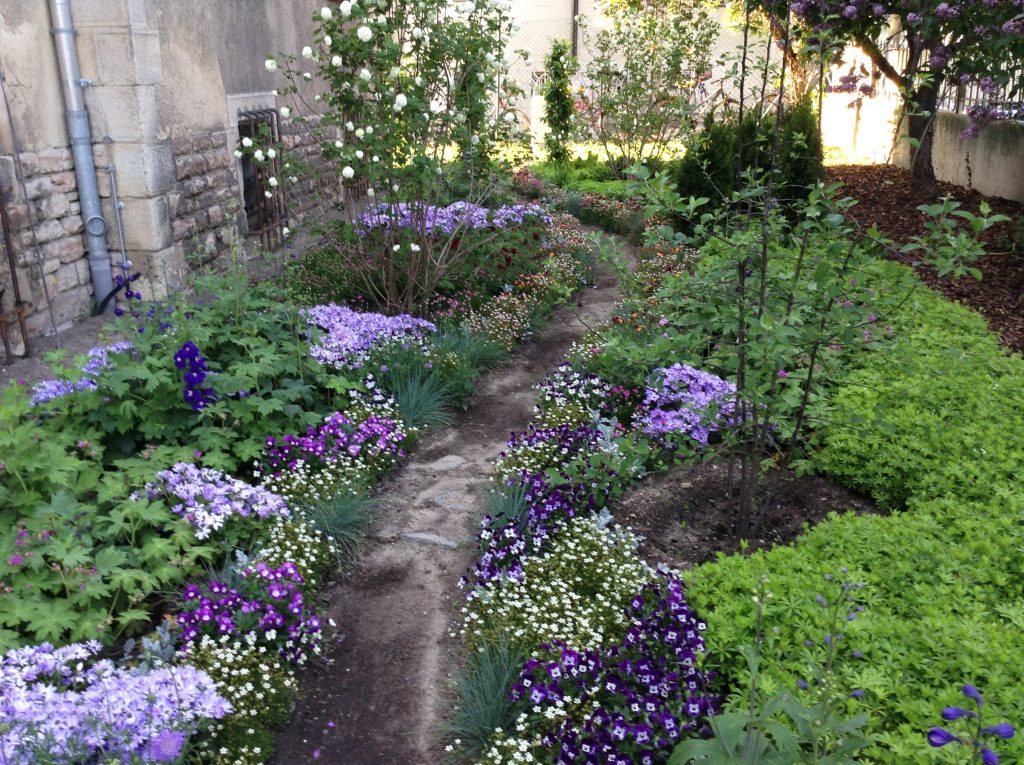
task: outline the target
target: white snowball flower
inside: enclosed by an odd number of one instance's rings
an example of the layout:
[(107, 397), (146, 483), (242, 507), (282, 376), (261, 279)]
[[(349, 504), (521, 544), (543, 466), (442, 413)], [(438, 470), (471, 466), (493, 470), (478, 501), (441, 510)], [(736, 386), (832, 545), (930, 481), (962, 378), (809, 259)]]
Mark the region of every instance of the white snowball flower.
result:
[(254, 157), (258, 162), (262, 162), (266, 159), (263, 151), (258, 148), (254, 153)]
[(480, 139), (479, 136), (475, 134), (471, 136), (471, 144), (475, 145), (478, 144)]
[(355, 173), (354, 169), (350, 166), (345, 166), (342, 171), (342, 177), (346, 179), (350, 179), (354, 177)]
[(399, 93), (396, 97), (393, 107), (394, 112), (400, 112), (407, 106), (408, 102), (407, 97), (403, 94)]
[(434, 114), (438, 114), (445, 109), (445, 103), (439, 96), (430, 101), (429, 108), (430, 112)]
[(320, 9), (320, 15), (321, 19), (325, 20), (329, 20), (334, 16), (330, 8), (325, 6)]
[(513, 112), (506, 112), (503, 116), (504, 121), (507, 123), (511, 123), (515, 120), (515, 116)]
[(343, 148), (344, 146), (343, 142), (340, 140), (336, 140), (334, 144), (335, 148), (339, 149), (339, 150)]
[(272, 159), (276, 158), (277, 154), (276, 149), (272, 148), (269, 148), (266, 153), (266, 156), (271, 159)]
[(411, 53), (414, 47), (412, 42), (407, 40), (403, 43), (402, 50), (403, 54), (407, 54)]
[(364, 25), (359, 27), (356, 34), (359, 40), (365, 43), (370, 41), (373, 36), (373, 32), (369, 27)]
[(417, 244), (414, 243), (410, 244), (410, 250), (414, 252), (418, 252), (421, 251), (421, 247)]
[(265, 61), (265, 67), (269, 72), (273, 72), (278, 69), (278, 65), (276, 61), (272, 58), (267, 58)]
[(302, 76), (305, 81), (311, 81), (313, 77), (313, 75), (309, 72), (304, 72)]
[(321, 96), (320, 94), (316, 94), (313, 99), (315, 103), (316, 102), (320, 102), (321, 100)]
[(374, 130), (373, 126), (367, 126), (366, 130), (366, 134), (371, 135), (373, 134)]
[(331, 60), (332, 67), (340, 68), (343, 64), (343, 58), (339, 55), (334, 55)]
[(377, 163), (381, 160), (380, 159), (378, 155), (374, 155), (371, 160), (375, 163)]
[(247, 148), (251, 148), (253, 145), (253, 141), (248, 137), (243, 137), (241, 142), (243, 147)]
[(423, 35), (423, 31), (420, 27), (415, 27), (412, 31), (412, 37), (417, 40), (421, 39)]
[(268, 180), (268, 185), (272, 186), (270, 188), (274, 188), (278, 187), (279, 183), (279, 182), (277, 178), (272, 176)]
[(365, 134), (365, 130), (364, 132), (363, 128), (359, 128), (355, 130), (355, 134), (358, 139), (362, 139)]
[(235, 150), (234, 152), (234, 156), (239, 159), (243, 157), (244, 156), (243, 152), (239, 150)]
[(346, 130), (351, 131), (355, 130), (354, 129), (354, 123), (350, 121), (347, 121), (345, 125)]
[(393, 193), (397, 193), (398, 192), (400, 187), (399, 186), (398, 184), (393, 184), (392, 189)]
[(361, 150), (357, 150), (355, 153), (356, 158), (362, 160), (364, 156), (364, 152)]
[(367, 192), (367, 196), (371, 198), (375, 197), (376, 193), (374, 189), (372, 188), (368, 188), (366, 194)]
[(421, 76), (416, 76), (414, 80), (415, 83), (417, 87), (421, 87), (423, 84), (423, 80)]
[(280, 108), (280, 116), (287, 119), (290, 115), (290, 108), (286, 106)]
[(323, 39), (323, 42), (326, 47), (330, 48), (333, 43), (333, 38), (329, 35), (325, 35)]
[(352, 10), (352, 3), (347, 0), (343, 0), (339, 7), (339, 10), (342, 17), (346, 18), (350, 17)]
[(298, 177), (293, 175), (289, 177), (289, 182), (293, 184), (297, 184), (299, 180)]
[(282, 229), (282, 237), (285, 238), (289, 237), (291, 233), (291, 230), (287, 226)]
[(400, 75), (400, 70), (397, 66), (393, 67), (389, 70), (389, 76), (392, 78), (396, 78)]
[(301, 54), (304, 59), (311, 60), (314, 55), (313, 50), (311, 46), (304, 46), (301, 52)]
[(394, 252), (398, 252), (400, 250), (401, 246), (400, 244), (395, 244), (392, 249), (393, 249)]
[(381, 25), (385, 25), (387, 22), (387, 17), (383, 14), (379, 14), (376, 19), (377, 23)]
[(369, 70), (364, 68), (359, 71), (359, 78), (365, 81), (369, 81), (371, 78), (371, 74)]
[(479, 82), (483, 83), (485, 80), (485, 74), (481, 72), (477, 74), (477, 78)]
[(273, 196), (272, 192), (269, 190), (265, 190), (264, 192), (264, 196), (270, 200)]

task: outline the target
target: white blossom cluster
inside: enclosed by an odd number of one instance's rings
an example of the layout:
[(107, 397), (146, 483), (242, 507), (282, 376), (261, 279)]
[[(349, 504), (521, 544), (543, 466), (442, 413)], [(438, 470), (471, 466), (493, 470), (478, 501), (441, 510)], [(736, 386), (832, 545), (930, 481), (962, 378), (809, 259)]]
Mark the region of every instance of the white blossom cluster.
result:
[(560, 639), (574, 650), (593, 649), (622, 634), (627, 626), (625, 608), (630, 599), (652, 576), (651, 568), (635, 555), (637, 539), (627, 530), (606, 528), (596, 517), (578, 517), (568, 522), (552, 536), (553, 541), (543, 554), (525, 558), (520, 578), (494, 580), (470, 593), (462, 610), (463, 623), (461, 632), (471, 646), (477, 646), (502, 633), (516, 642), (531, 646)]
[(264, 529), (265, 538), (264, 546), (254, 554), (248, 562), (250, 566), (261, 562), (274, 569), (290, 561), (295, 565), (304, 581), (303, 588), (312, 593), (321, 583), (321, 579), (331, 567), (336, 559), (337, 551), (333, 542), (313, 525), (311, 521), (298, 514), (288, 519), (278, 518)]

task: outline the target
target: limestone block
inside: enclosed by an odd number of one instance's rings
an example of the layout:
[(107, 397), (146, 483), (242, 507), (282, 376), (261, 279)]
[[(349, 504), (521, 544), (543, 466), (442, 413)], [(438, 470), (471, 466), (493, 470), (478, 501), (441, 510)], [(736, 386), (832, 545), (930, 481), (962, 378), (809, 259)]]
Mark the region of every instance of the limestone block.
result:
[(28, 198), (31, 200), (39, 199), (52, 193), (54, 189), (54, 183), (50, 176), (41, 176), (28, 179), (25, 185)]
[(129, 20), (126, 5), (121, 2), (113, 2), (109, 0), (75, 0), (73, 7), (73, 22), (77, 27), (92, 26), (126, 26)]
[(43, 255), (47, 260), (55, 258), (62, 264), (70, 263), (83, 258), (86, 251), (84, 239), (80, 236), (69, 236), (40, 246)]
[(61, 238), (65, 235), (64, 228), (60, 221), (54, 220), (47, 220), (36, 223), (35, 234), (37, 241), (41, 244)]
[(154, 251), (163, 249), (172, 245), (170, 218), (166, 197), (160, 197), (137, 199), (127, 198), (123, 200), (125, 206), (122, 212), (125, 230), (125, 247), (130, 250)]
[(105, 86), (118, 85), (132, 85), (137, 82), (134, 69), (134, 49), (132, 36), (127, 27), (122, 29), (110, 31), (98, 31), (94, 33), (97, 62), (100, 82)]
[(115, 144), (113, 148), (113, 157), (117, 175), (119, 193), (123, 197), (147, 197), (165, 193), (174, 187), (176, 173), (171, 140), (162, 141), (128, 142)]
[(75, 264), (61, 265), (54, 275), (52, 282), (56, 287), (57, 291), (62, 293), (70, 290), (79, 285), (79, 277), (78, 270)]

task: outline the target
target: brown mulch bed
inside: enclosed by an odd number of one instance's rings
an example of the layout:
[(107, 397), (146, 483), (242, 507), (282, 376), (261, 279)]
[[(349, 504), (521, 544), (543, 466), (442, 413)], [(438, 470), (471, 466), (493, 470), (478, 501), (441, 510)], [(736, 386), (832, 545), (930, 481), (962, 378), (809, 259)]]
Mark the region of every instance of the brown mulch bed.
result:
[(677, 468), (666, 473), (649, 476), (623, 498), (616, 508), (615, 518), (643, 537), (639, 550), (646, 560), (684, 569), (716, 559), (718, 553), (752, 552), (793, 541), (808, 528), (822, 521), (832, 512), (841, 513), (876, 514), (881, 512), (870, 499), (842, 487), (819, 475), (797, 476), (793, 471), (773, 468), (762, 481), (759, 496), (762, 516), (757, 531), (741, 544), (735, 533), (738, 469), (730, 476), (729, 459), (721, 459), (698, 466)]
[(1024, 216), (1024, 205), (1009, 200), (983, 197), (980, 193), (941, 183), (939, 194), (930, 198), (912, 189), (909, 172), (890, 165), (834, 165), (826, 169), (829, 181), (841, 181), (845, 186), (844, 193), (857, 199), (859, 203), (850, 210), (850, 216), (864, 226), (874, 225), (895, 242), (902, 243), (924, 231), (925, 215), (916, 209), (919, 205), (931, 203), (947, 193), (962, 202), (964, 209), (977, 213), (981, 201), (986, 200), (995, 212), (1010, 216), (1011, 222), (994, 226), (985, 236), (987, 253), (978, 264), (983, 276), (980, 282), (968, 276), (955, 280), (937, 277), (933, 269), (919, 264), (917, 271), (924, 281), (952, 299), (961, 302), (985, 316), (991, 329), (999, 335), (1007, 347), (1024, 354), (1024, 255), (1011, 253), (1013, 224)]

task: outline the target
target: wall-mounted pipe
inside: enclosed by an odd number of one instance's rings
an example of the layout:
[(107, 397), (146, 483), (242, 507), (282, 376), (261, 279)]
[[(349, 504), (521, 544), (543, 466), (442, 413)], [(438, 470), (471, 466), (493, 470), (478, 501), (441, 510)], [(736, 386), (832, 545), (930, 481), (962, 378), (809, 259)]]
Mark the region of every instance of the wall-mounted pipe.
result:
[[(93, 155), (93, 142), (79, 65), (69, 0), (50, 0), (52, 30), (63, 87), (68, 131), (70, 138), (82, 216), (84, 221), (89, 264), (94, 290), (94, 297), (98, 304), (113, 292), (114, 287), (110, 257), (106, 242), (107, 226), (102, 214)], [(106, 311), (114, 310), (114, 301), (108, 301)]]

